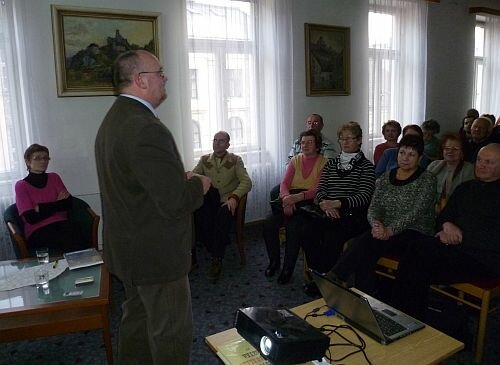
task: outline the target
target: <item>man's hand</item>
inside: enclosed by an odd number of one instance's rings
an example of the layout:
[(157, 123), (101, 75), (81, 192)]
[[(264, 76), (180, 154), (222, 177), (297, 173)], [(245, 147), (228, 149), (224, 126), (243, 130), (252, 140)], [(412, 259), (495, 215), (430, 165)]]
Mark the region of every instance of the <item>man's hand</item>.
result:
[(385, 225), (378, 221), (374, 221), (371, 232), (372, 236), (376, 239), (383, 240), (388, 240), (393, 234), (392, 228), (384, 226)]
[(440, 240), (443, 243), (447, 245), (456, 245), (462, 243), (463, 237), (463, 233), (461, 229), (457, 226), (450, 222), (445, 222), (442, 227), (442, 231), (438, 232), (436, 235)]
[(189, 180), (194, 177), (198, 177), (201, 180), (203, 188), (203, 194), (206, 194), (209, 189), (211, 185), (211, 180), (209, 177), (195, 173), (191, 171), (188, 171), (184, 174), (186, 174), (186, 178)]
[(59, 192), (57, 199), (58, 201), (61, 200), (68, 198), (71, 195), (66, 191), (63, 191)]
[(320, 209), (324, 211), (326, 216), (333, 218), (339, 219), (340, 217), (340, 213), (339, 209), (341, 205), (339, 200), (323, 200), (319, 203)]
[(226, 206), (233, 216), (234, 216), (236, 209), (238, 205), (238, 203), (236, 199), (232, 197), (231, 197), (222, 205), (225, 206)]
[(286, 196), (282, 198), (283, 207), (288, 206), (294, 205), (296, 203), (302, 200), (303, 196), (303, 193), (298, 193), (296, 194), (291, 194)]
[(290, 205), (283, 206), (283, 211), (286, 216), (291, 216), (295, 213), (294, 212), (296, 209), (294, 204)]
[(202, 175), (195, 175), (201, 180), (203, 187), (203, 194), (206, 194), (207, 192), (210, 188), (211, 184), (211, 180), (209, 177)]

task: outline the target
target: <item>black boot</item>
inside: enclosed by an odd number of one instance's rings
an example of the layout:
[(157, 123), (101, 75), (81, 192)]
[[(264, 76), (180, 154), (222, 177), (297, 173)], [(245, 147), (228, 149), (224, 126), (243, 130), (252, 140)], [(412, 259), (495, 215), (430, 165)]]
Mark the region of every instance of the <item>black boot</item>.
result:
[(280, 266), (280, 262), (278, 261), (271, 261), (269, 265), (266, 269), (265, 271), (265, 275), (266, 277), (270, 277), (274, 276), (277, 271), (279, 270)]
[(290, 280), (293, 273), (293, 269), (287, 268), (288, 267), (283, 267), (283, 269), (280, 274), (277, 280), (278, 284), (282, 285), (287, 284)]

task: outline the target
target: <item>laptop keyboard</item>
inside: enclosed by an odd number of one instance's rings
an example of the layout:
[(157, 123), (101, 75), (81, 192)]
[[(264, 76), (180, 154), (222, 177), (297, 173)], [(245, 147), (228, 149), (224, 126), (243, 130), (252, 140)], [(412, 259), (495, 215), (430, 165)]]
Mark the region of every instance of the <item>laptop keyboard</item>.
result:
[(404, 330), (406, 328), (401, 325), (393, 320), (387, 317), (376, 311), (373, 312), (378, 323), (381, 329), (385, 336), (389, 337), (395, 334)]

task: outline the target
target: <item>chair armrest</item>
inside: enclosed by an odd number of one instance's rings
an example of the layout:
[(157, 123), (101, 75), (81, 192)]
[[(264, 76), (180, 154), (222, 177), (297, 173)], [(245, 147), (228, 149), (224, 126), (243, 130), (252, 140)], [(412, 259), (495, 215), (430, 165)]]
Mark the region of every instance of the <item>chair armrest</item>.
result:
[(30, 257), (26, 242), (23, 235), (15, 223), (11, 222), (7, 222), (7, 224), (9, 231), (15, 242), (19, 251), (20, 259), (22, 259)]

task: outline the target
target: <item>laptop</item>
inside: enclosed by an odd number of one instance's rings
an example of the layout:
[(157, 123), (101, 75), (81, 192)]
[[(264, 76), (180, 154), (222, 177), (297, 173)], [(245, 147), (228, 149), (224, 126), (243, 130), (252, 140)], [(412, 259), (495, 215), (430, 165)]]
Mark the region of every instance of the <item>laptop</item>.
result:
[(333, 309), (343, 318), (345, 322), (358, 329), (382, 344), (388, 344), (400, 338), (404, 337), (425, 327), (423, 323), (404, 313), (374, 298), (355, 289), (346, 288), (330, 279), (325, 275), (310, 269), (314, 280), (328, 306)]

